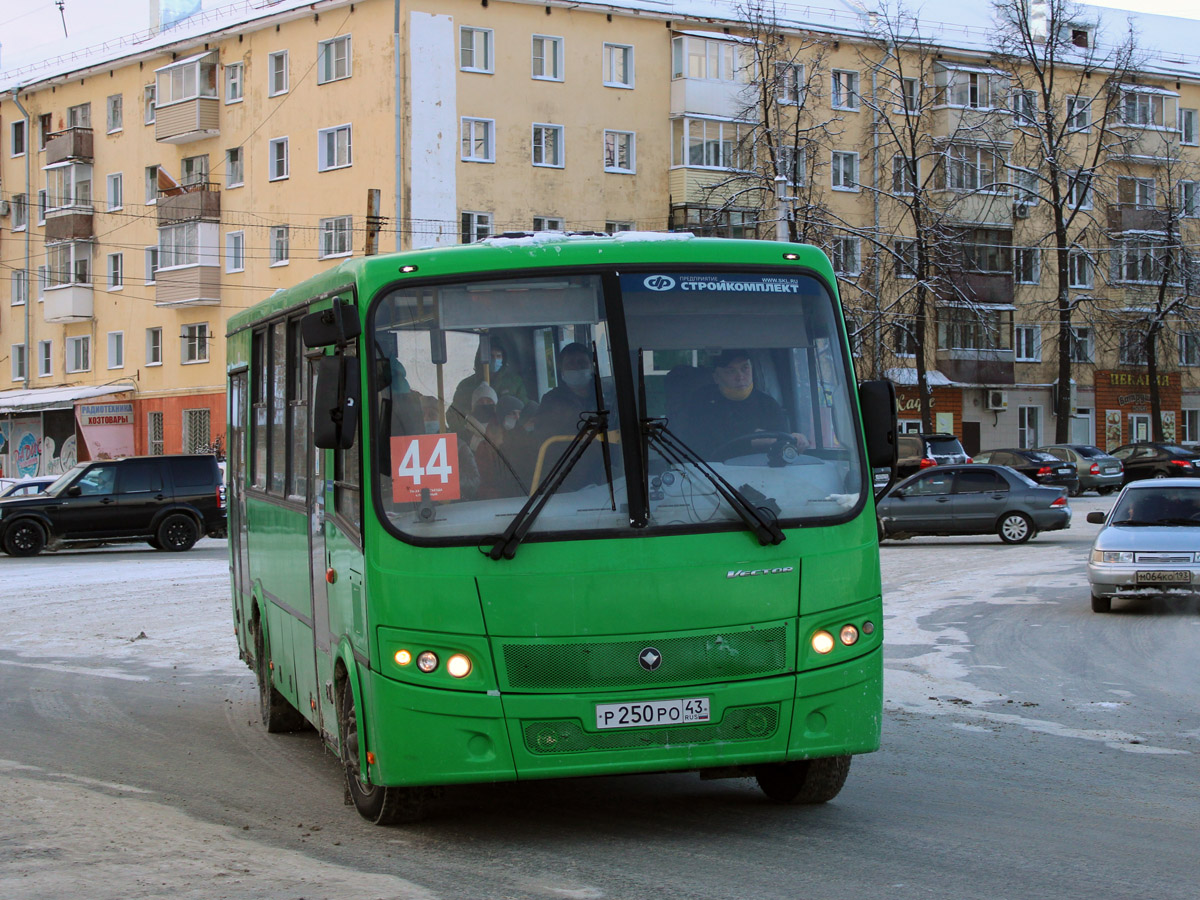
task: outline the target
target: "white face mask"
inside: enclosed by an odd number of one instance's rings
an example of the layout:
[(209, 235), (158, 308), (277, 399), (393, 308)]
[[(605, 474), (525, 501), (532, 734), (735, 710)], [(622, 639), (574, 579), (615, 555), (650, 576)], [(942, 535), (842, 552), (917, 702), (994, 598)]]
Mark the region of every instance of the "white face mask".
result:
[(583, 369), (570, 369), (562, 371), (562, 379), (565, 384), (571, 387), (580, 387), (589, 383), (592, 378), (592, 373), (590, 367)]
[(513, 430), (516, 426), (518, 422), (518, 414), (512, 414), (505, 417), (504, 426), (506, 430)]

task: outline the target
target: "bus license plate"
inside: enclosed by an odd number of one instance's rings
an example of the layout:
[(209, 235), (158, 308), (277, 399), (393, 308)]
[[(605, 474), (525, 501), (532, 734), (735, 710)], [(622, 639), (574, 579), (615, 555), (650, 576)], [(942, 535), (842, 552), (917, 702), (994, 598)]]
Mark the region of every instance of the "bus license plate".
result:
[(605, 729), (661, 725), (674, 725), (710, 722), (710, 698), (692, 698), (688, 699), (602, 704), (596, 706), (596, 729)]
[(1169, 570), (1167, 571), (1140, 571), (1136, 572), (1137, 583), (1142, 584), (1185, 583), (1191, 583), (1191, 573), (1186, 570)]

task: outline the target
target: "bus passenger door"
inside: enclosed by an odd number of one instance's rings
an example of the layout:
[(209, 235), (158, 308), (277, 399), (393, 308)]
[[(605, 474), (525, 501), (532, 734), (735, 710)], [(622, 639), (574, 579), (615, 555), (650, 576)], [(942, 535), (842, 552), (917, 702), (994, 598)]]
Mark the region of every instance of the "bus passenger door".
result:
[(231, 562), (233, 583), (236, 591), (239, 608), (251, 592), (248, 561), (247, 522), (245, 500), (245, 479), (247, 455), (247, 428), (248, 414), (247, 371), (231, 374), (229, 382), (229, 407), (230, 437), (227, 457), (226, 496), (230, 501), (227, 505), (229, 539), (232, 543)]
[(310, 458), (306, 501), (315, 658), (317, 681), (317, 704), (315, 725), (320, 733), (335, 734), (335, 728), (324, 726), (336, 722), (336, 712), (332, 695), (333, 667), (326, 574), (329, 569), (325, 536), (325, 451), (314, 446), (312, 439), (312, 399), (314, 395), (316, 365), (310, 365), (308, 426), (305, 442)]

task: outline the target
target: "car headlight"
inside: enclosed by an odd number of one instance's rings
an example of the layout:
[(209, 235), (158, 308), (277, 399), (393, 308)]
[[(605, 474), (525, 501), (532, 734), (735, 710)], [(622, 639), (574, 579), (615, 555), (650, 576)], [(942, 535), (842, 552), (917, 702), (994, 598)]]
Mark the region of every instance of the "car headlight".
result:
[(1112, 564), (1127, 563), (1134, 563), (1134, 555), (1132, 551), (1112, 551), (1092, 550), (1092, 561), (1096, 563)]

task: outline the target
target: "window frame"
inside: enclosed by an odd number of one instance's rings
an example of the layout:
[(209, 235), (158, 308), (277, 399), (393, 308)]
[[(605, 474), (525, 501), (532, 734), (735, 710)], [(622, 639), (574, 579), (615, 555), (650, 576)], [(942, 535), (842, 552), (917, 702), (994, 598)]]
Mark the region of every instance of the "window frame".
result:
[(123, 290), (124, 284), (123, 251), (106, 254), (106, 269), (107, 291), (111, 292)]
[[(107, 333), (107, 368), (111, 370), (116, 369), (122, 369), (125, 367), (124, 354), (124, 331), (111, 331)], [(114, 362), (114, 355), (116, 359)]]
[[(478, 242), (494, 235), (494, 215), (490, 212), (475, 210), (462, 210), (460, 218), (460, 242), (464, 244)], [(463, 240), (470, 234), (472, 240)], [(481, 232), (481, 228), (487, 228), (486, 232)]]
[[(290, 159), (289, 136), (284, 136), (268, 140), (268, 182), (276, 182), (286, 180), (290, 177)], [(282, 175), (277, 171), (278, 155), (276, 149), (282, 147)]]
[[(353, 151), (352, 124), (347, 123), (318, 130), (318, 172), (325, 172), (352, 167), (353, 162)], [(343, 132), (345, 136), (345, 160), (341, 160), (342, 144), (340, 138)], [(331, 140), (334, 160), (330, 161), (330, 144)]]
[(53, 377), (53, 340), (38, 340), (38, 377)]
[(10, 352), (12, 381), (28, 382), (28, 369), (26, 347), (24, 343), (11, 344)]
[[(91, 335), (66, 336), (65, 372), (69, 374), (88, 372), (92, 371), (92, 364), (90, 343)], [(82, 357), (83, 364), (79, 366), (79, 361)]]
[(13, 159), (25, 156), (28, 150), (28, 144), (29, 144), (25, 118), (16, 118), (10, 124), (10, 155)]
[(163, 328), (159, 326), (145, 328), (145, 348), (146, 354), (144, 366), (149, 367), (163, 366), (163, 343), (162, 338)]
[[(270, 267), (288, 265), (290, 261), (290, 230), (288, 225), (275, 225), (270, 228), (269, 234), (270, 244)], [(282, 245), (283, 255), (279, 257), (278, 250)], [(279, 240), (280, 231), (283, 237), (282, 244)]]
[[(106, 212), (118, 211), (124, 208), (123, 185), (123, 172), (109, 173), (106, 177), (106, 191), (107, 198)], [(116, 198), (116, 202), (114, 204), (114, 194)]]
[(289, 51), (286, 49), (268, 54), (267, 66), (268, 86), (267, 97), (272, 98), (290, 93)]
[[(611, 42), (605, 41), (602, 46), (602, 82), (605, 87), (630, 90), (635, 88), (635, 74), (634, 45)], [(626, 59), (624, 67), (628, 78), (624, 81), (618, 80), (613, 77), (616, 66), (614, 65), (615, 55), (619, 50)]]
[[(352, 35), (348, 33), (318, 42), (318, 73), (317, 84), (322, 85), (348, 79), (352, 76)], [(344, 62), (345, 70), (344, 74), (337, 74), (337, 56), (333, 57), (330, 64), (329, 52), (340, 44), (344, 44), (345, 48)]]
[[(460, 161), (473, 163), (494, 164), (496, 160), (495, 149), (495, 119), (461, 116), (460, 121)], [(476, 126), (482, 126), (485, 132), (484, 139), (486, 156), (468, 156), (465, 151), (469, 143), (472, 153), (479, 144), (479, 139), (476, 134)], [(469, 138), (466, 133), (469, 126), (471, 133)]]
[[(830, 257), (836, 275), (840, 277), (858, 277), (862, 273), (861, 242), (859, 236), (847, 235), (839, 235), (832, 238), (830, 248)], [(853, 257), (853, 267), (846, 267), (846, 263), (849, 255)]]
[[(481, 28), (476, 26), (462, 25), (459, 29), (458, 56), (459, 70), (464, 72), (482, 74), (494, 74), (494, 30), (490, 28)], [(475, 65), (475, 58), (481, 50), (476, 43), (476, 36), (482, 36), (483, 40), (482, 52), (485, 58), (483, 66)], [(464, 65), (464, 57), (467, 52), (471, 53), (472, 65)], [(472, 37), (470, 50), (464, 44), (464, 39), (469, 33)]]
[[(226, 189), (235, 189), (245, 186), (245, 154), (242, 146), (225, 149)], [(235, 175), (238, 180), (234, 181)]]
[(1041, 362), (1042, 348), (1040, 326), (1035, 324), (1022, 323), (1014, 325), (1014, 337), (1013, 341), (1014, 361), (1019, 362)]
[[(198, 323), (185, 323), (181, 328), (181, 365), (193, 365), (206, 363), (210, 362), (210, 355), (211, 333), (207, 321)], [(197, 354), (192, 358), (188, 358), (191, 353)], [(203, 357), (198, 355), (202, 351)]]
[(106, 134), (114, 134), (123, 131), (123, 94), (118, 93), (106, 96)]
[[(535, 167), (560, 169), (565, 168), (565, 126), (534, 122), (531, 127), (531, 165)], [(557, 135), (553, 142), (554, 157), (552, 161), (546, 162), (547, 135)], [(540, 151), (541, 161), (538, 160)], [(541, 135), (539, 140), (539, 131)]]
[[(636, 174), (636, 132), (611, 129), (605, 129), (603, 133), (604, 151), (604, 173), (632, 175)], [(625, 153), (628, 164), (626, 168), (617, 164), (621, 155), (618, 140), (623, 137), (627, 139)], [(612, 144), (612, 151), (610, 155), (610, 137)], [(613, 162), (610, 165), (610, 157)]]
[[(353, 215), (343, 215), (321, 218), (318, 222), (318, 259), (344, 258), (353, 255)], [(344, 240), (345, 249), (338, 248)]]
[[(531, 79), (541, 81), (563, 82), (565, 78), (565, 42), (564, 37), (535, 33), (531, 37)], [(554, 48), (552, 63), (553, 74), (544, 74), (547, 66), (546, 47)], [(542, 56), (538, 55), (538, 41), (542, 42)], [(542, 74), (538, 73), (539, 59), (543, 70)]]
[(856, 111), (861, 108), (860, 95), (861, 84), (860, 73), (856, 70), (840, 69), (832, 69), (831, 78), (830, 104), (832, 109), (848, 111)]
[[(831, 190), (846, 192), (861, 192), (861, 185), (858, 178), (859, 172), (859, 153), (855, 151), (831, 150)], [(845, 184), (845, 164), (848, 160), (852, 163), (852, 181), (850, 185)]]
[(224, 86), (223, 97), (225, 106), (244, 102), (244, 81), (245, 73), (244, 62), (230, 62), (224, 65)]
[(225, 273), (231, 273), (245, 272), (245, 232), (241, 230), (226, 232), (225, 237)]

